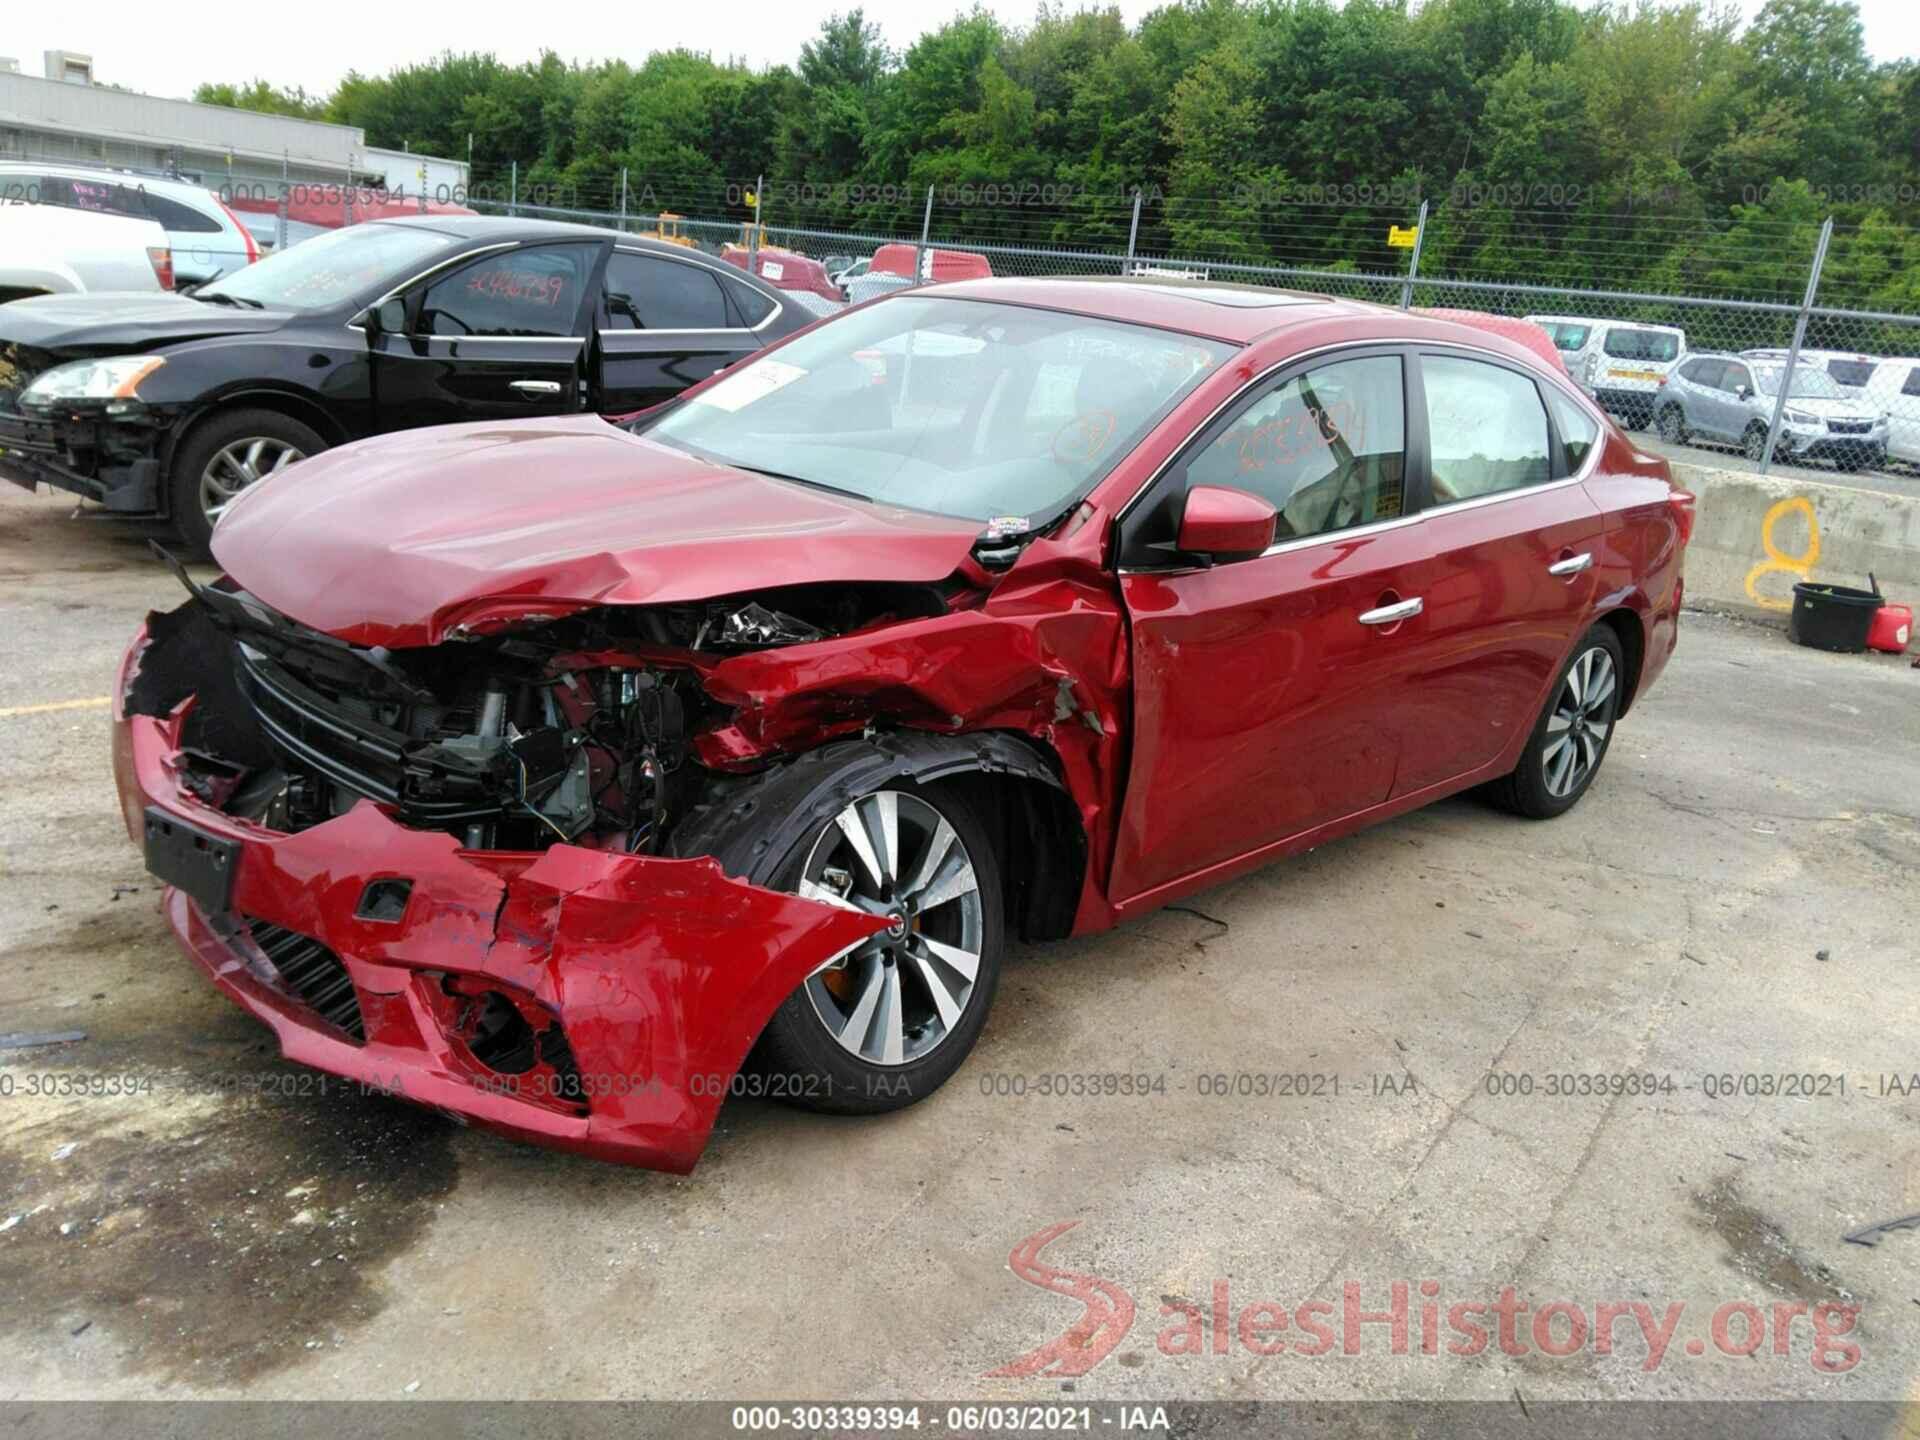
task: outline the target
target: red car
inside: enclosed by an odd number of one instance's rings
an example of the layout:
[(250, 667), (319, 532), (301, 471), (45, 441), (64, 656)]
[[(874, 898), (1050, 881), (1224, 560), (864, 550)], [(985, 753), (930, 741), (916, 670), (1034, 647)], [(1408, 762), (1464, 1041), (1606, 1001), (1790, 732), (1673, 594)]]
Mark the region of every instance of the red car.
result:
[(645, 1166), (690, 1169), (727, 1094), (775, 1094), (825, 1110), (872, 1113), (918, 1100), (955, 1072), (980, 1033), (1009, 941), (1091, 933), (1283, 856), (1474, 786), (1526, 817), (1560, 815), (1594, 782), (1617, 722), (1660, 673), (1675, 646), (1692, 501), (1573, 387), (1519, 344), (1461, 325), (1323, 297), (1159, 281), (987, 280), (902, 293), (812, 328), (620, 428), (592, 416), (421, 429), (331, 449), (242, 494), (213, 538), (225, 575), (136, 636), (117, 686), (116, 766), (123, 805), (184, 949), (232, 999), (273, 1027), (287, 1056), (518, 1136)]

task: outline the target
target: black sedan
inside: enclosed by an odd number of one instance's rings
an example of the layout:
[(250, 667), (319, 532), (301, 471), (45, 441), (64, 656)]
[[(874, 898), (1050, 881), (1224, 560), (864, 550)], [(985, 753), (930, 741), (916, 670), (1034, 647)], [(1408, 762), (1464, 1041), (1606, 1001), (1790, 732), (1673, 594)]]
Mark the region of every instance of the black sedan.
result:
[(583, 226), (499, 218), (421, 218), (367, 223), (321, 236), (184, 294), (152, 296), (102, 294), (35, 298), (0, 307), (0, 479), (73, 491), (123, 515), (168, 518), (189, 544), (204, 549), (219, 511), (247, 484), (315, 452), (371, 434), (428, 425), (588, 411), (617, 416), (653, 405), (815, 319), (760, 279), (688, 249)]

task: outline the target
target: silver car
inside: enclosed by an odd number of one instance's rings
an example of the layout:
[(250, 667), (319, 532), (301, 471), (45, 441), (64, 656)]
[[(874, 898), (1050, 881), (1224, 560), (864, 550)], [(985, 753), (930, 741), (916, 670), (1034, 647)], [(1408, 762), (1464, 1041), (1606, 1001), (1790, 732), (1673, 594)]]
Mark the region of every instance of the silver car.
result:
[[(1654, 419), (1661, 437), (1671, 443), (1700, 442), (1738, 447), (1754, 462), (1762, 457), (1785, 366), (1770, 360), (1712, 353), (1691, 355), (1673, 369), (1654, 403)], [(1798, 461), (1828, 459), (1847, 472), (1885, 464), (1888, 446), (1888, 417), (1871, 404), (1851, 397), (1821, 368), (1796, 366), (1783, 414), (1775, 459)]]

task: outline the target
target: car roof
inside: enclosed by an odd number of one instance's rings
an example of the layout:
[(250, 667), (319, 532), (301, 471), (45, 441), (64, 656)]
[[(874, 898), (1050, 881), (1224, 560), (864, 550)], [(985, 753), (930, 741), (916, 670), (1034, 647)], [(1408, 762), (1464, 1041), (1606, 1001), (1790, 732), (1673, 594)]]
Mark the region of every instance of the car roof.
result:
[(1479, 324), (1401, 311), (1395, 307), (1325, 295), (1219, 282), (1111, 276), (1039, 279), (1003, 278), (948, 283), (911, 292), (946, 297), (1031, 306), (1171, 330), (1240, 345), (1276, 340), (1297, 331), (1302, 349), (1347, 324), (1360, 340), (1448, 342), (1524, 360), (1535, 368), (1551, 374), (1533, 348)]
[(601, 227), (563, 222), (492, 216), (427, 216), (388, 216), (365, 224), (424, 230), (462, 240), (616, 240), (618, 248), (699, 265), (746, 284), (779, 302), (789, 293), (738, 266), (728, 264), (724, 259), (689, 247)]
[(30, 160), (5, 158), (0, 160), (0, 168), (24, 170), (65, 179), (77, 179), (112, 182), (151, 190), (171, 196), (189, 194), (203, 200), (213, 199), (211, 188), (201, 182), (150, 175), (141, 172), (63, 163), (44, 163)]

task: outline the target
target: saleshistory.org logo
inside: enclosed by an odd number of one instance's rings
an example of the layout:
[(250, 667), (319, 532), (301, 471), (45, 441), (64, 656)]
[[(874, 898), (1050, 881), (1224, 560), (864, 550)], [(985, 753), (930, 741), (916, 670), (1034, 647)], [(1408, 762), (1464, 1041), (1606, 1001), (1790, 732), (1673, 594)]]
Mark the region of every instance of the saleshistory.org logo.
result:
[[(1811, 1340), (1800, 1352), (1822, 1374), (1846, 1374), (1861, 1362), (1861, 1347), (1851, 1339), (1860, 1307), (1833, 1301), (1725, 1301), (1710, 1313), (1706, 1338), (1681, 1336), (1687, 1303), (1552, 1300), (1535, 1308), (1508, 1285), (1493, 1300), (1444, 1301), (1438, 1281), (1395, 1280), (1374, 1289), (1374, 1309), (1363, 1308), (1366, 1286), (1354, 1279), (1343, 1282), (1339, 1301), (1311, 1299), (1290, 1307), (1269, 1299), (1236, 1304), (1228, 1279), (1215, 1279), (1208, 1303), (1164, 1295), (1159, 1314), (1172, 1319), (1155, 1336), (1155, 1347), (1163, 1357), (1202, 1359), (1242, 1352), (1256, 1356), (1354, 1356), (1383, 1345), (1391, 1355), (1474, 1357), (1493, 1349), (1515, 1358), (1537, 1353), (1552, 1358), (1616, 1354), (1616, 1332), (1627, 1357), (1639, 1350), (1641, 1370), (1658, 1371), (1672, 1352), (1696, 1359), (1712, 1351), (1725, 1356), (1794, 1358), (1796, 1330)], [(1058, 1336), (987, 1373), (988, 1378), (1086, 1375), (1115, 1351), (1130, 1332), (1138, 1310), (1130, 1292), (1111, 1280), (1046, 1264), (1040, 1252), (1080, 1222), (1068, 1220), (1045, 1227), (1015, 1244), (1007, 1266), (1027, 1284), (1080, 1303), (1083, 1313)]]

